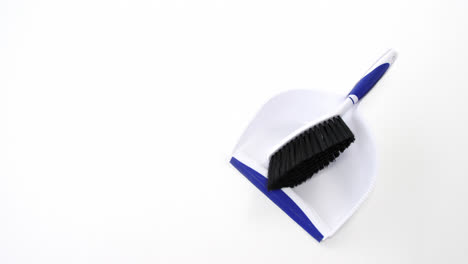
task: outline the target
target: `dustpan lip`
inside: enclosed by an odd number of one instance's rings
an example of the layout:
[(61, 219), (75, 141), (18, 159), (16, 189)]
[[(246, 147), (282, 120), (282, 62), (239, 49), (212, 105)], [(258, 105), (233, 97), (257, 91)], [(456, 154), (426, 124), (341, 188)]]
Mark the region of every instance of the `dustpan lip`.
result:
[(268, 191), (267, 188), (267, 178), (258, 172), (243, 163), (234, 157), (231, 157), (230, 163), (265, 195), (287, 214), (291, 218), (307, 232), (319, 242), (321, 242), (324, 237), (320, 231), (316, 227), (302, 210), (284, 191), (280, 190)]

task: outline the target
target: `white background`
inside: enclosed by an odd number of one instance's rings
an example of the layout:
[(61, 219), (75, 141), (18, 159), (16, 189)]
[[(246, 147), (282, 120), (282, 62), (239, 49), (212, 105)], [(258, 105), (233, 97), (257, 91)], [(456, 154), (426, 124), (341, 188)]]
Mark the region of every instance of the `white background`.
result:
[[(468, 179), (467, 147), (468, 2), (464, 0), (378, 1), (257, 1), (125, 1), (2, 1), (0, 5), (0, 263), (410, 263), (466, 263), (468, 259)], [(264, 102), (281, 91), (300, 88), (319, 89), (346, 94), (372, 63), (390, 46), (401, 55), (380, 86), (361, 103), (361, 110), (375, 134), (380, 162), (376, 187), (369, 198), (351, 219), (333, 238), (319, 244), (264, 196), (228, 163), (232, 149), (245, 127)]]

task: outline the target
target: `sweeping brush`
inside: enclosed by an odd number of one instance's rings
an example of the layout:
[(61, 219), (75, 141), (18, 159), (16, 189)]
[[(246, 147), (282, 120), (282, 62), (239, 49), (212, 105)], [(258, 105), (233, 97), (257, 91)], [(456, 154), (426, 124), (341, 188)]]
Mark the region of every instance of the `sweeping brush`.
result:
[(273, 190), (285, 187), (293, 187), (302, 183), (327, 166), (332, 162), (355, 141), (355, 136), (340, 116), (344, 114), (370, 91), (383, 76), (396, 59), (397, 54), (394, 50), (389, 50), (370, 68), (362, 79), (357, 83), (337, 110), (319, 119), (306, 124), (293, 132), (275, 147), (270, 156), (268, 171), (268, 190)]

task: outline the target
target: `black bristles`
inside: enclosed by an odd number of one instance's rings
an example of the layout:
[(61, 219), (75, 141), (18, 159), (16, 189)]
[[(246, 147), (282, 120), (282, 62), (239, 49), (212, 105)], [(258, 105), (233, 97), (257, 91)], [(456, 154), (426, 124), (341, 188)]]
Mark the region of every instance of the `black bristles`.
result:
[(285, 187), (293, 187), (298, 185), (309, 179), (314, 174), (327, 166), (332, 162), (355, 140), (354, 135), (340, 116), (335, 116), (319, 123), (297, 136), (286, 144), (271, 156), (268, 171), (268, 190), (279, 189)]

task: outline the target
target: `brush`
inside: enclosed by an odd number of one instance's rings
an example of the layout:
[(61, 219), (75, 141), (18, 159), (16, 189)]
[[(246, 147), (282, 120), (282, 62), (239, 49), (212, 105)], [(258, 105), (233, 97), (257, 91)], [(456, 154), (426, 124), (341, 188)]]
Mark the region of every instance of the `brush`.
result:
[(268, 190), (280, 189), (286, 187), (294, 187), (304, 182), (310, 178), (316, 173), (328, 166), (333, 161), (354, 142), (355, 136), (343, 120), (341, 116), (358, 103), (377, 83), (384, 75), (397, 57), (397, 53), (393, 50), (389, 50), (370, 68), (364, 76), (353, 88), (344, 101), (337, 110), (319, 119), (308, 123), (302, 126), (289, 135), (278, 144), (271, 153), (268, 168)]

